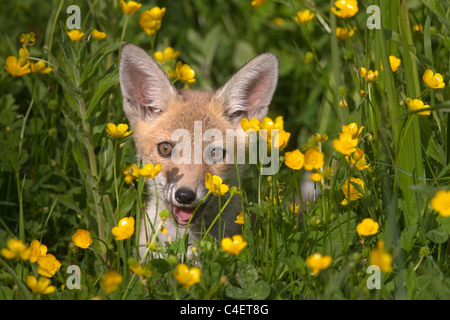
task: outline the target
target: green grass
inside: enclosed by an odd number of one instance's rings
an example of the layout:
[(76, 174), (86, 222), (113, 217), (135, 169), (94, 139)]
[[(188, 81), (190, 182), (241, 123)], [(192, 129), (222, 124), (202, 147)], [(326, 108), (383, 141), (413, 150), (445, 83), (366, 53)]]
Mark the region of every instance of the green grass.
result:
[[(4, 3), (0, 21), (0, 65), (4, 66), (7, 56), (19, 56), (20, 34), (32, 31), (36, 33), (36, 44), (29, 48), (32, 63), (41, 58), (55, 70), (48, 74), (31, 73), (21, 77), (12, 77), (3, 67), (0, 73), (0, 167), (0, 248), (5, 248), (9, 238), (18, 238), (27, 245), (38, 239), (62, 264), (51, 280), (57, 291), (48, 295), (34, 294), (26, 284), (27, 275), (39, 276), (37, 263), (0, 257), (0, 299), (138, 299), (450, 299), (449, 244), (450, 218), (439, 215), (429, 203), (438, 190), (448, 190), (450, 176), (449, 93), (450, 7), (445, 1), (358, 1), (359, 12), (351, 18), (336, 17), (329, 9), (335, 1), (269, 1), (259, 8), (252, 8), (249, 1), (236, 0), (219, 2), (194, 0), (160, 2), (152, 1), (127, 18), (121, 11), (117, 1), (80, 2), (83, 39), (73, 43), (66, 34), (67, 1), (42, 2), (28, 1)], [(186, 260), (185, 238), (173, 240), (171, 244), (158, 242), (158, 233), (148, 232), (155, 241), (148, 248), (149, 261), (143, 266), (151, 270), (153, 276), (145, 278), (130, 271), (128, 262), (138, 245), (137, 231), (127, 240), (116, 241), (110, 231), (123, 216), (134, 216), (138, 228), (147, 197), (142, 177), (132, 185), (125, 184), (122, 169), (136, 161), (132, 136), (114, 141), (105, 132), (106, 123), (126, 123), (119, 86), (118, 55), (123, 43), (138, 44), (151, 53), (169, 46), (181, 52), (179, 59), (196, 71), (196, 82), (189, 88), (207, 90), (221, 86), (239, 67), (259, 53), (272, 52), (278, 54), (280, 66), (279, 82), (269, 113), (270, 117), (284, 116), (284, 130), (291, 133), (289, 144), (280, 154), (298, 149), (304, 153), (314, 144), (309, 138), (316, 133), (328, 135), (329, 139), (318, 144), (325, 157), (323, 169), (330, 167), (334, 175), (314, 184), (317, 191), (316, 201), (302, 204), (303, 212), (294, 215), (288, 206), (299, 197), (303, 179), (309, 180), (309, 173), (288, 168), (281, 160), (279, 172), (273, 176), (259, 176), (256, 166), (250, 166), (238, 185), (244, 213), (243, 238), (249, 244), (236, 256), (221, 249), (220, 240), (207, 236), (195, 245), (194, 259)], [(363, 150), (370, 167), (362, 170), (349, 166), (343, 155), (333, 148), (333, 140), (338, 138), (343, 126), (353, 122), (365, 127), (358, 138), (358, 147)], [(380, 289), (368, 289), (370, 257), (379, 240), (383, 240), (386, 254), (393, 258), (392, 271), (380, 273)], [(154, 36), (147, 36), (138, 25), (140, 13), (157, 5), (167, 7), (161, 27)], [(173, 271), (180, 262), (201, 268), (200, 282), (187, 289), (177, 283)], [(331, 256), (332, 264), (315, 275), (306, 261), (314, 253)], [(347, 184), (363, 196), (342, 206), (346, 191), (341, 188), (350, 176), (364, 181), (364, 190), (356, 184)], [(428, 88), (421, 77), (427, 68), (442, 74), (446, 86), (441, 89)], [(94, 241), (88, 249), (75, 248), (71, 238), (78, 228), (90, 231)], [(382, 29), (368, 29), (366, 7), (372, 4), (380, 6)], [(375, 235), (359, 236), (355, 228), (365, 217), (379, 222), (380, 229)], [(109, 293), (101, 286), (104, 275), (112, 269), (124, 277), (117, 289)], [(419, 98), (430, 106), (431, 115), (423, 116), (408, 110), (407, 98)], [(81, 289), (68, 289), (69, 265), (79, 265), (81, 273)], [(317, 16), (302, 26), (293, 19), (297, 10), (311, 9)], [(361, 67), (379, 71), (376, 82), (365, 81), (357, 71)], [(334, 35), (337, 27), (357, 28), (351, 38), (340, 40)], [(93, 28), (106, 32), (106, 39), (98, 41), (87, 38)], [(389, 61), (390, 54), (402, 59), (399, 71), (392, 72)], [(415, 24), (423, 24), (423, 33), (412, 30)], [(348, 104), (346, 108), (338, 106), (343, 97)], [(276, 17), (284, 19), (282, 24), (274, 23)], [(227, 199), (220, 197), (222, 208)]]

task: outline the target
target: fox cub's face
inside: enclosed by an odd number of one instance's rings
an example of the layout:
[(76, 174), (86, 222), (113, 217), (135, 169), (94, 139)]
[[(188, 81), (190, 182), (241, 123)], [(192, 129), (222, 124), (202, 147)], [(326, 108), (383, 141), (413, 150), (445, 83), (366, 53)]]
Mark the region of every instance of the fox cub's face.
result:
[[(246, 135), (240, 127), (240, 120), (245, 117), (261, 119), (266, 116), (269, 104), (276, 87), (277, 80), (278, 60), (274, 54), (263, 54), (252, 60), (243, 67), (221, 88), (215, 92), (207, 92), (191, 90), (177, 90), (155, 60), (142, 49), (134, 45), (128, 44), (122, 48), (120, 67), (120, 80), (123, 97), (123, 107), (132, 129), (138, 157), (144, 163), (161, 164), (161, 171), (157, 178), (158, 195), (166, 202), (159, 208), (169, 208), (178, 226), (186, 225), (194, 210), (208, 192), (205, 186), (205, 176), (207, 172), (221, 177), (225, 183), (232, 183), (237, 174), (234, 162), (236, 152), (245, 147)], [(200, 216), (207, 203), (205, 203), (195, 216), (196, 220)]]

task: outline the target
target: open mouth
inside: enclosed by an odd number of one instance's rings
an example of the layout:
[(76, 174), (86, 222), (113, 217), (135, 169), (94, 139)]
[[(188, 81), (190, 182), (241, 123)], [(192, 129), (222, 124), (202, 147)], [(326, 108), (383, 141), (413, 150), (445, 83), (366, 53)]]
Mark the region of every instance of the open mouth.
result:
[(179, 207), (172, 205), (171, 207), (171, 211), (174, 218), (176, 222), (179, 226), (186, 226), (193, 215), (194, 211), (195, 211), (195, 207), (188, 208), (186, 207)]

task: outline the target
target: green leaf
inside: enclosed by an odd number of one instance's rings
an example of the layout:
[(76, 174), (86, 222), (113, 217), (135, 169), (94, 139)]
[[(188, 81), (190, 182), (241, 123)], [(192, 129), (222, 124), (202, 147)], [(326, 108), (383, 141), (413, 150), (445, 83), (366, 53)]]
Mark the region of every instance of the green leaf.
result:
[(438, 216), (436, 220), (437, 220), (440, 225), (442, 229), (448, 233), (450, 233), (450, 219), (448, 217)]
[(423, 195), (428, 198), (432, 198), (439, 189), (440, 188), (429, 186), (431, 185), (420, 184), (416, 184), (418, 185), (412, 185), (408, 188), (411, 190), (419, 193)]
[(445, 15), (446, 15), (444, 10), (441, 5), (440, 1), (436, 0), (421, 0), (423, 4), (429, 8), (437, 17), (439, 21), (443, 24), (444, 24), (448, 31), (450, 31), (450, 22), (446, 19)]
[(59, 72), (54, 72), (55, 77), (61, 86), (62, 86), (63, 90), (64, 97), (70, 108), (75, 111), (79, 114), (79, 101), (81, 101), (81, 97), (79, 91), (75, 86), (68, 78), (66, 74)]
[(445, 151), (444, 151), (442, 146), (441, 145), (436, 143), (435, 139), (431, 138), (430, 137), (427, 147), (426, 154), (437, 161), (443, 166), (444, 166), (446, 162)]
[(269, 296), (271, 289), (267, 282), (260, 280), (254, 285), (249, 288), (248, 287), (248, 292), (253, 300), (263, 300), (267, 298)]
[[(120, 212), (124, 215), (131, 211), (136, 199), (136, 197), (135, 193), (133, 189), (130, 188), (126, 190), (119, 196), (120, 198)], [(120, 178), (121, 177), (117, 178), (120, 179)], [(122, 218), (122, 217), (123, 216), (119, 217)]]
[(407, 227), (402, 231), (400, 239), (400, 244), (403, 249), (408, 252), (413, 248), (414, 244), (414, 238), (416, 234), (418, 229), (418, 225), (413, 225), (408, 227)]
[(406, 286), (409, 296), (413, 298), (411, 299), (414, 299), (413, 294), (415, 290), (417, 287), (417, 276), (415, 272), (414, 267), (412, 263), (411, 262), (408, 266), (407, 272), (406, 275)]
[(119, 82), (119, 70), (117, 67), (113, 72), (106, 74), (99, 82), (92, 98), (87, 108), (86, 119), (89, 118), (90, 115), (94, 108), (106, 92), (114, 86), (118, 84)]
[(229, 298), (237, 300), (245, 300), (249, 299), (249, 295), (247, 291), (233, 286), (229, 286), (226, 290), (226, 294)]
[(444, 44), (447, 49), (450, 50), (450, 37), (449, 35), (445, 35), (444, 40)]
[(301, 273), (299, 274), (305, 275), (306, 273), (306, 266), (305, 262), (302, 258), (298, 256), (293, 255), (291, 256), (285, 257), (283, 260), (286, 265), (288, 266), (291, 271)]
[(74, 158), (80, 170), (81, 170), (85, 173), (89, 173), (89, 167), (87, 163), (84, 155), (75, 142), (72, 149)]
[(249, 287), (254, 285), (256, 282), (258, 278), (258, 273), (256, 269), (256, 268), (251, 265), (247, 264), (242, 264), (238, 269), (235, 275), (236, 279), (242, 288), (249, 288)]
[(80, 79), (80, 85), (96, 71), (99, 65), (106, 56), (117, 50), (122, 47), (125, 43), (126, 42), (119, 42), (112, 44), (108, 44), (99, 49), (87, 64), (83, 71), (83, 72)]
[(442, 228), (443, 227), (438, 227), (438, 228), (431, 230), (426, 233), (427, 238), (431, 240), (432, 242), (437, 243), (445, 243), (448, 239), (449, 233)]
[(156, 268), (157, 272), (164, 274), (171, 271), (172, 268), (169, 262), (163, 259), (159, 258), (151, 261), (151, 263), (152, 267)]
[[(78, 215), (83, 215), (83, 212), (80, 210), (79, 205), (80, 204), (76, 204), (70, 196), (66, 195), (58, 195), (58, 202), (62, 204), (70, 209), (74, 210)], [(53, 196), (51, 197), (55, 197), (57, 196)]]
[(13, 298), (13, 291), (9, 287), (3, 286), (1, 287), (0, 288), (0, 300), (12, 300)]
[(103, 206), (105, 210), (105, 213), (107, 221), (110, 226), (115, 226), (116, 224), (114, 220), (113, 211), (109, 195), (104, 195), (103, 198)]
[[(0, 259), (0, 264), (2, 264), (4, 269), (11, 275), (14, 280), (18, 285), (21, 293), (22, 294), (24, 299), (31, 300), (32, 296), (31, 292), (27, 289), (26, 285), (22, 282), (21, 277), (19, 277), (15, 270), (10, 267), (1, 257)], [(23, 274), (21, 273), (20, 273), (18, 274)]]

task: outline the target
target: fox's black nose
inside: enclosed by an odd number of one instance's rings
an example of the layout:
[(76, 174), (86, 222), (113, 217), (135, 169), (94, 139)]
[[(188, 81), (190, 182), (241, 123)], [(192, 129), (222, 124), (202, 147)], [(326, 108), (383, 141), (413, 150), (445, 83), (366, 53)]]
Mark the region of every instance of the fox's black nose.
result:
[(195, 192), (189, 189), (185, 188), (181, 188), (177, 190), (175, 194), (175, 199), (181, 204), (190, 204), (195, 200), (196, 196)]

